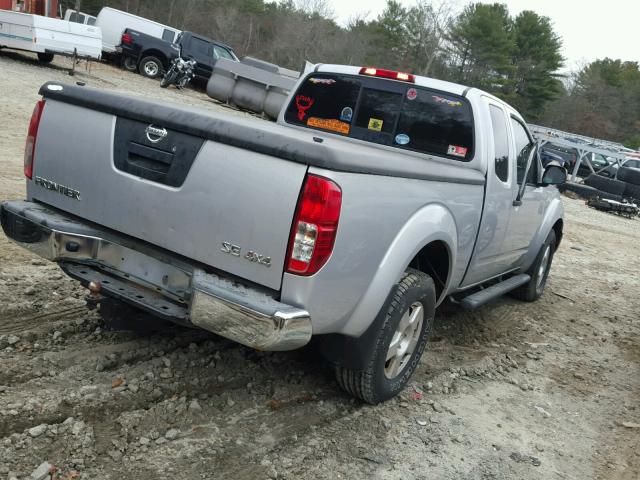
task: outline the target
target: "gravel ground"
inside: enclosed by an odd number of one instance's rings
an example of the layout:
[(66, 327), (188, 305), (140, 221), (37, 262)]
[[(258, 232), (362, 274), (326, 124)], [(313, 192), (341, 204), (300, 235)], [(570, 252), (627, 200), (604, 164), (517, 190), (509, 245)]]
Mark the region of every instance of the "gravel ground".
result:
[[(545, 295), (533, 305), (506, 298), (471, 313), (447, 304), (439, 311), (435, 335), (409, 387), (396, 399), (375, 407), (354, 402), (337, 388), (331, 373), (311, 347), (291, 353), (259, 353), (207, 333), (164, 324), (145, 317), (138, 322), (106, 323), (84, 307), (84, 292), (53, 264), (38, 259), (0, 235), (0, 479), (44, 478), (51, 471), (57, 479), (224, 479), (229, 478), (532, 479), (640, 479), (640, 295), (640, 258), (637, 253), (640, 222), (593, 211), (579, 201), (566, 198), (565, 238), (556, 258)], [(40, 66), (30, 55), (1, 51), (0, 62), (0, 200), (23, 198), (22, 154), (27, 125), (39, 86), (47, 80), (82, 80), (91, 85), (241, 114), (214, 103), (196, 91), (161, 90), (156, 82), (104, 65), (93, 65), (90, 72), (81, 67), (75, 79), (67, 75), (68, 61), (56, 59), (51, 66)]]

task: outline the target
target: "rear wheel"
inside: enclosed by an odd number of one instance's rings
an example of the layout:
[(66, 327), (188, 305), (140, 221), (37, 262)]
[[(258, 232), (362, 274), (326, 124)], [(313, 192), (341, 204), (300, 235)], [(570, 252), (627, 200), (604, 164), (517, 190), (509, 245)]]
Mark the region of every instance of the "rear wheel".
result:
[(374, 323), (381, 321), (381, 326), (373, 345), (374, 351), (364, 369), (360, 370), (349, 369), (340, 365), (336, 366), (336, 378), (341, 387), (353, 396), (372, 404), (376, 404), (397, 395), (407, 384), (418, 364), (432, 330), (436, 299), (435, 287), (433, 281), (428, 275), (413, 269), (407, 269), (399, 283), (395, 285), (390, 295)]
[(37, 52), (37, 56), (39, 61), (43, 63), (48, 63), (52, 62), (54, 58), (54, 54), (50, 53)]
[(138, 66), (135, 58), (127, 56), (125, 56), (122, 64), (124, 69), (131, 72), (136, 72), (138, 68)]
[(139, 65), (139, 72), (144, 76), (151, 78), (156, 78), (160, 76), (162, 72), (163, 66), (161, 61), (157, 57), (149, 56), (142, 59)]
[(170, 85), (173, 84), (177, 75), (174, 71), (170, 70), (161, 80), (160, 85), (161, 88), (166, 88)]
[(531, 280), (527, 283), (509, 293), (510, 295), (520, 300), (530, 302), (537, 300), (543, 293), (550, 270), (556, 247), (556, 238), (555, 231), (552, 229), (546, 240), (541, 247), (534, 263), (527, 273), (531, 276)]

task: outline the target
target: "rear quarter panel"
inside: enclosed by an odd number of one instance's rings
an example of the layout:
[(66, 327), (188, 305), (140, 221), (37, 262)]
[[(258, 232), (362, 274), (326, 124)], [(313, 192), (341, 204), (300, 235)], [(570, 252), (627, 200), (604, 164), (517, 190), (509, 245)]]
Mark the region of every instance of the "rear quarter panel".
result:
[(281, 301), (305, 308), (310, 312), (313, 323), (314, 334), (339, 333), (358, 336), (365, 330), (377, 314), (392, 287), (398, 280), (416, 253), (425, 245), (434, 240), (442, 240), (449, 246), (451, 261), (449, 285), (457, 285), (462, 278), (471, 255), (480, 218), (484, 186), (340, 172), (311, 168), (310, 172), (333, 179), (342, 189), (343, 194), (341, 215), (335, 246), (329, 262), (314, 276), (304, 277), (284, 273)]

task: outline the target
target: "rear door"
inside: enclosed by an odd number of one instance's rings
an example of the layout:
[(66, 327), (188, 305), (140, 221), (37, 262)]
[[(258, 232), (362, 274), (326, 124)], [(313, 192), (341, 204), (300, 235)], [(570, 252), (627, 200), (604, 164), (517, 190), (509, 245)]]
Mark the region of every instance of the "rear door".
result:
[[(538, 185), (541, 173), (541, 166), (538, 158), (536, 144), (521, 119), (511, 114), (510, 123), (513, 140), (513, 154), (510, 160), (511, 165), (515, 167), (516, 180), (512, 194), (514, 200), (510, 213), (509, 225), (505, 238), (505, 251), (511, 255), (514, 260), (513, 267), (519, 267), (522, 257), (526, 254), (535, 235), (542, 222), (545, 209), (543, 188)], [(517, 196), (521, 187), (525, 188), (518, 203)], [(528, 172), (526, 166), (530, 164)]]
[(208, 78), (211, 76), (213, 60), (213, 46), (211, 43), (193, 35), (188, 40), (189, 44), (188, 55), (189, 56), (196, 60), (197, 64), (195, 68), (195, 75), (202, 78)]
[[(109, 228), (195, 260), (218, 270), (227, 272), (273, 289), (279, 289), (294, 211), (306, 172), (306, 165), (202, 138), (153, 123), (130, 119), (124, 113), (117, 116), (53, 100), (47, 99), (37, 138), (38, 147), (34, 164), (34, 181), (28, 183), (28, 199), (35, 199)], [(79, 191), (79, 199), (65, 196), (38, 183), (37, 177)], [(175, 109), (169, 116), (186, 125), (195, 121), (189, 112)], [(221, 136), (227, 128), (224, 117), (207, 117), (203, 120), (219, 126)], [(148, 108), (128, 99), (138, 116)], [(257, 130), (252, 134), (267, 136), (270, 131)], [(274, 129), (275, 125), (265, 124), (263, 130)], [(260, 129), (261, 122), (253, 122), (256, 129)]]
[[(492, 129), (493, 143), (488, 156), (490, 160), (487, 175), (487, 185), (483, 215), (474, 253), (463, 286), (469, 286), (513, 270), (520, 267), (522, 258), (528, 251), (531, 243), (541, 223), (544, 211), (544, 200), (543, 189), (537, 185), (541, 168), (533, 139), (520, 119), (510, 114), (498, 103), (484, 98), (489, 110)], [(522, 196), (518, 198), (521, 187), (524, 188)]]
[(517, 190), (517, 185), (515, 171), (515, 162), (512, 163), (513, 149), (508, 115), (500, 104), (484, 96), (483, 101), (488, 109), (489, 117), (484, 123), (491, 125), (491, 137), (493, 141), (489, 141), (487, 154), (488, 162), (484, 210), (473, 256), (466, 276), (463, 285), (468, 286), (503, 273), (512, 268), (516, 260), (515, 254), (507, 244), (506, 238), (510, 227), (510, 219), (513, 208), (514, 194)]

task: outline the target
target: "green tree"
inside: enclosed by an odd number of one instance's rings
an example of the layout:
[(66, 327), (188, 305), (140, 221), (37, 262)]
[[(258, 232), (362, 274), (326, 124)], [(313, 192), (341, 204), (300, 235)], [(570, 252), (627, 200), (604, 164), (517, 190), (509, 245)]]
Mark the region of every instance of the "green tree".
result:
[(550, 20), (531, 11), (523, 11), (516, 18), (514, 22), (514, 35), (516, 46), (513, 59), (514, 68), (513, 77), (513, 101), (516, 107), (525, 115), (534, 119), (539, 118), (546, 103), (558, 97), (562, 88), (557, 72), (561, 68), (563, 61), (560, 51), (562, 44), (560, 38), (553, 30)]
[(602, 60), (597, 60), (586, 66), (576, 74), (564, 95), (549, 104), (542, 117), (544, 123), (553, 127), (585, 135), (623, 143), (632, 148), (640, 147), (640, 69), (637, 62), (626, 62), (607, 58)]
[(405, 21), (404, 35), (405, 39), (407, 63), (411, 71), (420, 75), (431, 76), (441, 72), (444, 61), (444, 44), (452, 13), (450, 5), (446, 0), (442, 0), (438, 3), (425, 0), (420, 0), (408, 10)]
[(516, 45), (513, 30), (513, 23), (505, 5), (496, 3), (492, 4), (475, 3), (466, 6), (460, 15), (454, 20), (449, 32), (450, 53), (454, 79), (462, 83), (478, 87), (503, 97), (508, 93), (514, 68), (512, 60), (516, 50)]

